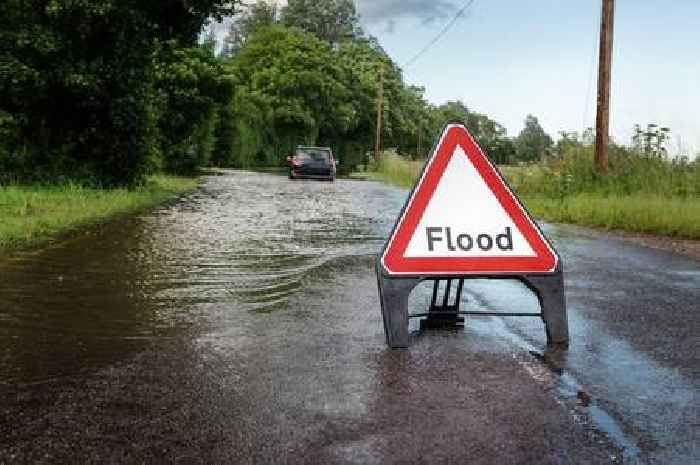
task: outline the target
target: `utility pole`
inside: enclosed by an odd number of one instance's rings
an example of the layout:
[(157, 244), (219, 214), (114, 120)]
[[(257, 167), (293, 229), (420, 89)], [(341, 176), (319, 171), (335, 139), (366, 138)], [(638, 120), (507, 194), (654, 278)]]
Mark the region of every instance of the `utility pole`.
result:
[(596, 128), (595, 159), (595, 165), (596, 171), (600, 174), (605, 174), (608, 170), (608, 156), (607, 152), (609, 139), (610, 88), (613, 38), (614, 24), (614, 0), (602, 0), (602, 7), (599, 60), (598, 87)]
[(375, 144), (375, 153), (374, 157), (376, 162), (379, 160), (381, 148), (381, 139), (382, 121), (384, 92), (384, 68), (382, 63), (380, 63), (379, 74), (379, 87), (378, 91), (377, 114), (376, 139)]

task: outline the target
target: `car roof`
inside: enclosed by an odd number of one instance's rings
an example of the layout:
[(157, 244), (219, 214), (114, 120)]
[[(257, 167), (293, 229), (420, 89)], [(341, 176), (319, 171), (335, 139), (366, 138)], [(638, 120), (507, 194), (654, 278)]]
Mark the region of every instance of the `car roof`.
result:
[(332, 149), (328, 147), (324, 147), (308, 146), (300, 146), (302, 145), (295, 147), (298, 149), (308, 149), (325, 150), (332, 151)]

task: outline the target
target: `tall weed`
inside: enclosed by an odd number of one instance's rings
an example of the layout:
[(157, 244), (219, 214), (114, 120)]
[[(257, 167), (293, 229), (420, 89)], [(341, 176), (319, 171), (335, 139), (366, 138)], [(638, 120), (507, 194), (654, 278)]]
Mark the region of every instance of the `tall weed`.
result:
[(549, 160), (543, 163), (514, 167), (504, 167), (503, 170), (513, 187), (521, 194), (537, 194), (552, 198), (560, 198), (583, 193), (607, 196), (622, 196), (636, 194), (651, 194), (669, 198), (700, 196), (700, 163), (681, 158), (666, 160), (659, 157), (642, 155), (623, 147), (611, 147), (609, 159), (609, 171), (607, 175), (601, 176), (594, 171), (594, 156), (592, 147), (578, 147), (567, 150), (561, 157)]
[[(541, 163), (499, 167), (507, 180), (534, 214), (550, 221), (574, 223), (628, 231), (661, 234), (669, 236), (700, 239), (700, 161), (691, 162), (682, 158), (667, 160), (656, 156), (642, 155), (624, 147), (611, 147), (609, 172), (605, 177), (594, 172), (593, 147), (572, 147), (564, 152), (562, 156)], [(406, 187), (412, 187), (424, 163), (408, 160), (392, 152), (385, 152), (378, 162), (369, 166), (374, 178)]]

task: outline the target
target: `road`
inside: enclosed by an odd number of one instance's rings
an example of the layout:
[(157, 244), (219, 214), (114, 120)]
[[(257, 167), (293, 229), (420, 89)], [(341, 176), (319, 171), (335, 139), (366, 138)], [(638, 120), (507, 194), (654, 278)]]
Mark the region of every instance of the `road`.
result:
[[(373, 262), (408, 192), (373, 182), (341, 180), (335, 183), (291, 181), (276, 175), (233, 171), (206, 177), (200, 190), (147, 214), (119, 219), (43, 248), (0, 258), (0, 463), (363, 463), (577, 464), (622, 463), (685, 464), (700, 462), (700, 369), (698, 343), (700, 304), (700, 263), (673, 253), (658, 251), (572, 227), (543, 225), (564, 260), (572, 342), (569, 351), (546, 348), (543, 325), (536, 319), (469, 318), (464, 330), (421, 330), (413, 319), (410, 350), (392, 351), (385, 347)], [(517, 282), (473, 281), (466, 288), (463, 304), (473, 309), (537, 311), (536, 298)], [(411, 311), (423, 311), (430, 296), (431, 283), (423, 283), (411, 296)]]

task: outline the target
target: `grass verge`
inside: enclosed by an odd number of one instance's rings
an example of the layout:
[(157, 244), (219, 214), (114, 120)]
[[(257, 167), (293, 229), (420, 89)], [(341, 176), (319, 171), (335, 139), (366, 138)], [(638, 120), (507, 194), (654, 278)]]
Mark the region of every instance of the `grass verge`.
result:
[[(640, 174), (623, 179), (609, 177), (595, 185), (590, 175), (584, 176), (580, 174), (583, 170), (563, 170), (547, 166), (533, 165), (521, 167), (504, 167), (502, 172), (532, 214), (547, 221), (577, 224), (630, 232), (652, 234), (696, 240), (700, 239), (700, 196), (693, 191), (697, 183), (697, 167), (683, 170), (671, 167), (675, 171), (667, 173), (656, 161), (648, 163), (657, 170), (649, 176), (650, 166), (638, 166), (648, 162), (640, 161), (633, 167), (649, 179), (644, 179), (645, 187), (636, 189), (632, 187), (632, 181), (641, 179)], [(412, 187), (424, 163), (408, 160), (388, 151), (365, 177), (405, 187)], [(588, 184), (579, 188), (571, 185), (579, 179), (585, 179)], [(624, 184), (627, 192), (617, 190)], [(661, 188), (655, 189), (662, 183), (666, 183)], [(582, 164), (587, 157), (581, 157)]]
[(161, 175), (153, 175), (140, 187), (133, 189), (95, 189), (73, 184), (59, 186), (17, 185), (0, 186), (0, 250), (20, 248), (40, 244), (56, 236), (81, 226), (97, 223), (116, 215), (135, 212), (151, 207), (196, 187), (198, 181), (194, 178), (190, 178)]
[(554, 199), (537, 196), (525, 195), (521, 199), (532, 214), (549, 221), (579, 224), (613, 230), (660, 235), (679, 238), (700, 239), (700, 198), (667, 198), (657, 195), (643, 194), (617, 195), (603, 196), (599, 194), (577, 194), (560, 199)]
[(410, 188), (413, 186), (422, 169), (424, 162), (420, 161), (414, 161), (405, 159), (393, 152), (384, 152), (381, 157), (378, 163), (370, 165), (367, 171), (358, 174), (357, 177), (390, 183), (401, 187)]

